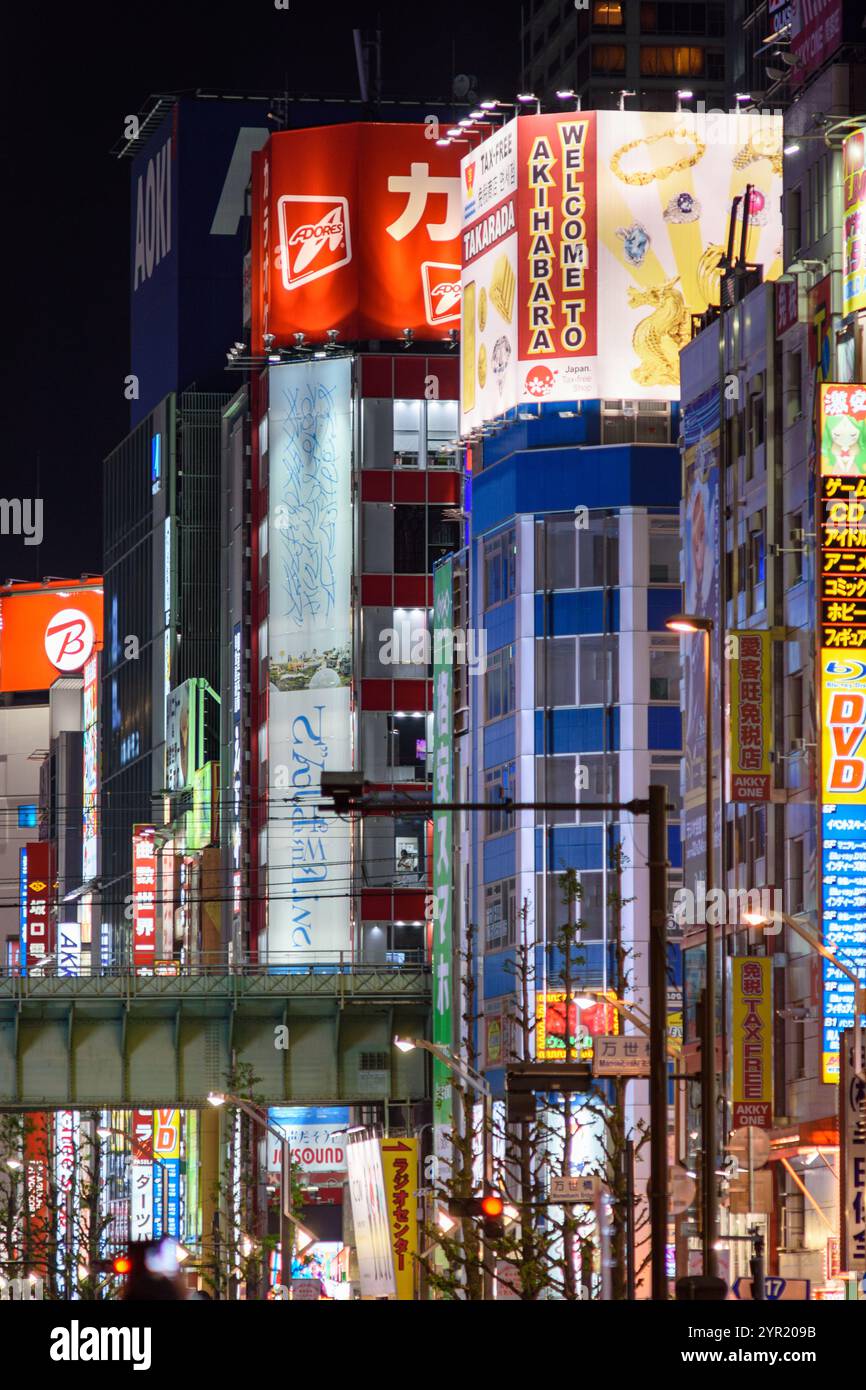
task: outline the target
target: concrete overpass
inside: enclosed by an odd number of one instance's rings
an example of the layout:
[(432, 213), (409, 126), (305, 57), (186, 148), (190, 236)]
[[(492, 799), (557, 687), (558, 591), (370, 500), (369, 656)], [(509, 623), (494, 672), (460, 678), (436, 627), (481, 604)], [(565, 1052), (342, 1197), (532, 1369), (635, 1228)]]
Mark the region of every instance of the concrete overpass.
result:
[[(252, 971), (151, 976), (122, 973), (75, 977), (0, 977), (0, 1107), (20, 1109), (201, 1106), (210, 1091), (224, 1089), (233, 1064), (251, 1066), (256, 1091), (268, 1104), (349, 1104), (423, 1097), (426, 1093), (425, 1057), (419, 1050), (405, 1054), (393, 1047), (394, 1034), (425, 1035), (430, 1007), (430, 971), (424, 966), (354, 966), (289, 974)], [(288, 1029), (288, 1048), (278, 1048), (280, 1028)]]

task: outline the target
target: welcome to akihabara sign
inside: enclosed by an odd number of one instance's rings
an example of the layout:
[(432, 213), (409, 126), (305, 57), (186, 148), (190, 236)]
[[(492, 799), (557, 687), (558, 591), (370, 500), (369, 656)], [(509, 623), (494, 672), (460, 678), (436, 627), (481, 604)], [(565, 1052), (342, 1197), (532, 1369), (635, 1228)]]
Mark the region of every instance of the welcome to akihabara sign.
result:
[(720, 270), (734, 198), (737, 219), (743, 215), (747, 185), (751, 185), (746, 257), (762, 266), (765, 280), (781, 275), (782, 122), (771, 114), (624, 112), (607, 111), (518, 117), (462, 159), (462, 228), (461, 429), (468, 430), (523, 403), (608, 398), (679, 399), (679, 352), (691, 339), (691, 316), (719, 302)]

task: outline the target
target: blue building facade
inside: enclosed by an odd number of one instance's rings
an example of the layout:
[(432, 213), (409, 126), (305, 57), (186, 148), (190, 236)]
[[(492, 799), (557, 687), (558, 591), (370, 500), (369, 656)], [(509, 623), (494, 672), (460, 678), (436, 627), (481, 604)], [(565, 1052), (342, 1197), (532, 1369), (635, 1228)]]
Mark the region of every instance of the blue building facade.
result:
[[(614, 949), (617, 898), (631, 994), (645, 999), (648, 965), (646, 825), (627, 816), (579, 809), (579, 802), (622, 801), (645, 796), (651, 781), (665, 784), (671, 805), (680, 806), (680, 645), (664, 624), (680, 608), (679, 555), (680, 456), (675, 439), (677, 406), (659, 405), (654, 413), (617, 401), (586, 404), (579, 413), (551, 406), (521, 413), (473, 450), (472, 506), (468, 551), (469, 625), (487, 642), (485, 674), (469, 679), (466, 735), (457, 739), (457, 792), (464, 801), (575, 802), (577, 810), (493, 811), (467, 815), (462, 832), (462, 882), (455, 895), (463, 931), (473, 923), (477, 965), (477, 1056), (497, 1096), (504, 1093), (505, 1061), (522, 1053), (517, 955), (522, 940), (534, 947), (529, 1011), (544, 1029), (544, 997), (562, 989), (561, 931), (569, 912), (561, 876), (574, 869), (580, 886), (575, 912), (580, 927), (574, 988), (623, 991)], [(678, 811), (669, 817), (669, 854), (672, 893), (682, 877)], [(536, 1032), (534, 1051), (538, 1056), (544, 1039)]]

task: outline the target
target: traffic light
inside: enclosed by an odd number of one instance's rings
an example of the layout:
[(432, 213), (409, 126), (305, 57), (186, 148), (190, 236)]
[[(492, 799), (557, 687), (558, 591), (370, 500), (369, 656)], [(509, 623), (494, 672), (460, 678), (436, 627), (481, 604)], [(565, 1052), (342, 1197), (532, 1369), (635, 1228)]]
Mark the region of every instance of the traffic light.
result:
[(111, 1269), (114, 1274), (122, 1276), (126, 1276), (131, 1272), (132, 1266), (132, 1261), (128, 1255), (118, 1255), (111, 1263)]
[(498, 1193), (488, 1189), (482, 1196), (460, 1197), (449, 1198), (447, 1205), (449, 1216), (465, 1219), (477, 1219), (481, 1221), (483, 1234), (487, 1238), (501, 1239), (504, 1234), (504, 1198)]

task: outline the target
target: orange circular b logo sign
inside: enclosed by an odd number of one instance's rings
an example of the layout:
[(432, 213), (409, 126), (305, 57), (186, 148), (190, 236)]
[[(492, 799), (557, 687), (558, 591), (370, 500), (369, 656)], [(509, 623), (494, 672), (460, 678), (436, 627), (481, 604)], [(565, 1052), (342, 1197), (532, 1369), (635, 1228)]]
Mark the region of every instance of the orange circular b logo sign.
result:
[(95, 632), (93, 622), (85, 613), (78, 609), (69, 608), (61, 610), (51, 618), (45, 631), (44, 644), (49, 661), (60, 671), (71, 672), (82, 668), (92, 653), (95, 641)]

